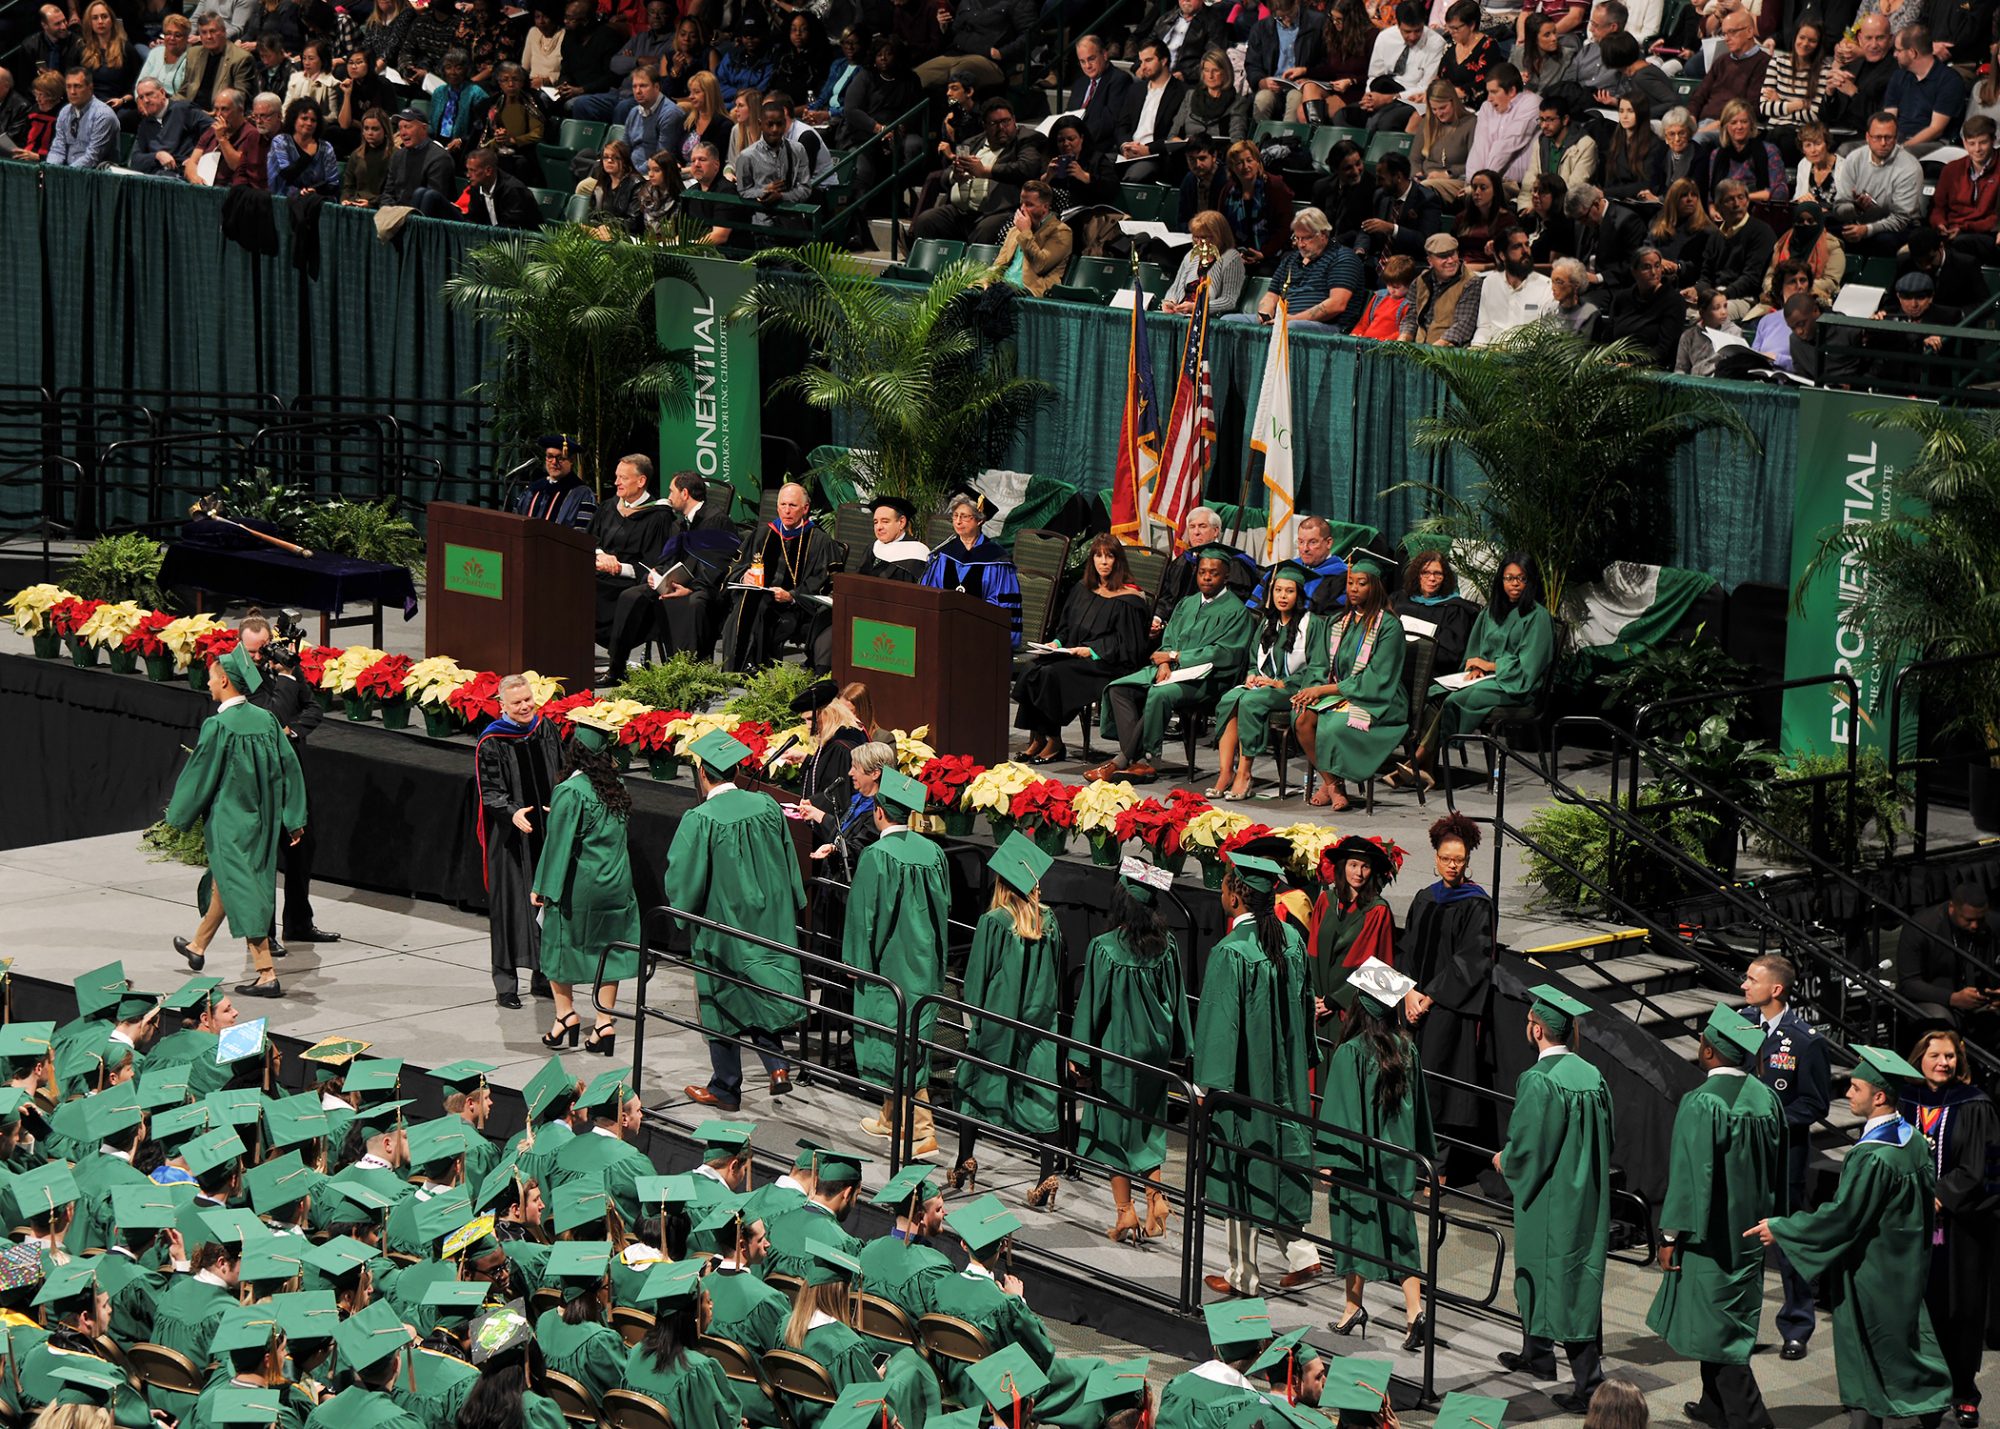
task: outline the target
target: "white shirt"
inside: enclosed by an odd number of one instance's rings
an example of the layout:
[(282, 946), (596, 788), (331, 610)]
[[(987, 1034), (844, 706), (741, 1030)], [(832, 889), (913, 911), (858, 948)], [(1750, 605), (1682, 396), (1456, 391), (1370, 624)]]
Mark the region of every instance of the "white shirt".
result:
[[(1426, 28), (1417, 44), (1409, 49), (1409, 56), (1401, 74), (1394, 76), (1402, 96), (1414, 96), (1420, 101), (1437, 73), (1445, 54), (1448, 41), (1434, 29)], [(1367, 73), (1369, 79), (1389, 77), (1406, 49), (1399, 27), (1392, 25), (1378, 33), (1369, 61)]]
[(1885, 1124), (1899, 1119), (1899, 1113), (1893, 1111), (1870, 1118), (1865, 1122), (1862, 1134), (1864, 1136), (1878, 1127)]
[(221, 702), (218, 706), (218, 712), (226, 710), (240, 704), (247, 704), (247, 696), (237, 695)]
[(893, 834), (901, 834), (909, 832), (907, 824), (899, 823), (889, 825), (881, 830), (877, 838), (885, 838)]
[(1164, 73), (1159, 82), (1147, 84), (1140, 114), (1132, 137), (1134, 142), (1145, 144), (1152, 143), (1158, 129), (1160, 104), (1170, 77)]
[(790, 1172), (779, 1176), (774, 1184), (779, 1187), (790, 1189), (798, 1192), (802, 1195), (807, 1194), (806, 1189)]
[(1259, 1386), (1243, 1374), (1222, 1361), (1212, 1359), (1195, 1367), (1190, 1373), (1195, 1376), (1214, 1383), (1245, 1389), (1253, 1393), (1261, 1394)]
[(1502, 269), (1494, 268), (1481, 278), (1477, 327), (1469, 345), (1475, 348), (1489, 346), (1508, 332), (1538, 320), (1555, 305), (1550, 278), (1540, 273), (1532, 273), (1516, 288), (1508, 280)]
[(1719, 1067), (1708, 1070), (1708, 1077), (1724, 1076), (1739, 1077), (1744, 1077), (1748, 1074), (1744, 1069), (1732, 1067)]
[(1569, 1053), (1570, 1049), (1564, 1044), (1543, 1048), (1539, 1053), (1537, 1061)]
[(707, 798), (712, 798), (725, 792), (735, 790), (737, 786), (731, 781), (726, 780), (711, 786)]
[(698, 1176), (705, 1176), (716, 1181), (721, 1184), (727, 1185), (725, 1179), (710, 1165), (704, 1162), (696, 1165), (690, 1174)]

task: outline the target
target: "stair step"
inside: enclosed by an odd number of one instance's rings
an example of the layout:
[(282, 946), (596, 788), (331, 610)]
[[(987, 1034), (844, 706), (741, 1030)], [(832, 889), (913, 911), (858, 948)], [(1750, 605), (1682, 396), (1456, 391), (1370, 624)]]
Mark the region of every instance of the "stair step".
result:
[(1703, 990), (1651, 994), (1645, 1002), (1630, 1000), (1629, 1005), (1621, 1007), (1641, 1027), (1652, 1027), (1672, 1023), (1677, 1019), (1684, 1024), (1701, 1025), (1713, 1009), (1717, 1000), (1716, 994)]

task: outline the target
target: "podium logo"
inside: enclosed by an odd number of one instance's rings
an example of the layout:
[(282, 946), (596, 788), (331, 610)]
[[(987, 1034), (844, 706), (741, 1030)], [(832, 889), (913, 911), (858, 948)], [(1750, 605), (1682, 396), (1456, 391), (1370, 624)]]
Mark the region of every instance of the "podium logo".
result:
[(499, 601), (503, 595), (503, 554), (497, 551), (447, 543), (444, 552), (443, 586), (447, 592)]
[(852, 622), (850, 662), (855, 667), (911, 678), (917, 676), (915, 629), (910, 626), (857, 618)]

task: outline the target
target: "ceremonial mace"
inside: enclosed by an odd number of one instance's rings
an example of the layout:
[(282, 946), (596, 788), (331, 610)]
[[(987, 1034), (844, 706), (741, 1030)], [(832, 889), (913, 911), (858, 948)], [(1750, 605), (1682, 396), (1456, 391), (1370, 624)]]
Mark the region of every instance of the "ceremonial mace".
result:
[(219, 507), (213, 503), (213, 498), (202, 498), (194, 502), (190, 509), (191, 516), (198, 519), (209, 519), (229, 525), (258, 539), (302, 558), (310, 559), (316, 554), (311, 550), (278, 537), (259, 531), (223, 514)]

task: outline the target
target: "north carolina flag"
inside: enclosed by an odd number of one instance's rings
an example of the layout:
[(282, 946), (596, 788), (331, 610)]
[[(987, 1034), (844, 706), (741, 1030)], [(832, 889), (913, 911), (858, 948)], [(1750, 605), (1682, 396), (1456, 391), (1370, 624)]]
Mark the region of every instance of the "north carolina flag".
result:
[(1111, 508), (1112, 532), (1123, 544), (1146, 545), (1145, 521), (1148, 499), (1159, 469), (1160, 435), (1143, 308), (1145, 299), (1134, 270), (1127, 385), (1118, 446)]
[(1209, 316), (1209, 280), (1203, 277), (1197, 288), (1194, 311), (1184, 346), (1164, 447), (1164, 457), (1148, 511), (1151, 521), (1175, 534), (1175, 550), (1183, 545), (1180, 534), (1186, 514), (1198, 503), (1215, 433), (1210, 374), (1206, 351), (1206, 332)]
[(1252, 474), (1265, 491), (1267, 508), (1263, 562), (1267, 566), (1296, 555), (1295, 476), (1293, 466), (1291, 392), (1289, 365), (1288, 308), (1283, 296), (1277, 297), (1272, 336), (1251, 431)]

